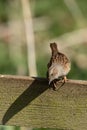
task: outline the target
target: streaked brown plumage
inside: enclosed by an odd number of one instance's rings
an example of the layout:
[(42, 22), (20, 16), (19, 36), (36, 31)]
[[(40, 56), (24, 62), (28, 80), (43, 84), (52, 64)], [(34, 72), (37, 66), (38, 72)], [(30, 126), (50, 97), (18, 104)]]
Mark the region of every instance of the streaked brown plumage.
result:
[[(57, 44), (55, 43), (50, 43), (50, 47), (52, 52), (52, 55), (50, 60), (47, 66), (48, 67), (47, 76), (47, 77), (49, 81), (49, 86), (50, 84), (50, 83), (54, 81), (56, 79), (60, 79), (61, 77), (65, 80), (64, 81), (66, 80), (66, 76), (70, 70), (71, 66), (69, 59), (62, 53), (60, 53), (57, 47)], [(54, 84), (55, 89), (56, 87), (56, 85)]]

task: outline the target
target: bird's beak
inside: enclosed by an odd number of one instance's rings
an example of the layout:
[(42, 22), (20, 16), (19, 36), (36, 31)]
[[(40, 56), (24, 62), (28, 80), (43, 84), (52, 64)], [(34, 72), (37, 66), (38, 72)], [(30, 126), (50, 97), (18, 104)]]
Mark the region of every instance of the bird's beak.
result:
[(49, 80), (49, 86), (51, 82)]
[(50, 84), (52, 81), (53, 80), (49, 80), (49, 86)]

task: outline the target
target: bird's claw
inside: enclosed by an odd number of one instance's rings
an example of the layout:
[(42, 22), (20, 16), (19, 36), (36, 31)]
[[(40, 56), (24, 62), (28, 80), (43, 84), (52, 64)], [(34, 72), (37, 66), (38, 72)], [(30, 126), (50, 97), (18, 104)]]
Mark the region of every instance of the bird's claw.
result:
[(64, 76), (63, 79), (62, 79), (58, 82), (62, 83), (60, 82), (65, 83), (68, 81), (68, 80), (66, 76)]
[(57, 91), (55, 90), (57, 90), (57, 86), (56, 83), (53, 83), (53, 90)]

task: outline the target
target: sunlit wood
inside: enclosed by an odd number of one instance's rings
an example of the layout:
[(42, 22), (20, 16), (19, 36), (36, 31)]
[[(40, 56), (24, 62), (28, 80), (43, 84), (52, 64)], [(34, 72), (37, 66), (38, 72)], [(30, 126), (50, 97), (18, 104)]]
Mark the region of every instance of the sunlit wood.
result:
[(56, 128), (63, 129), (82, 130), (86, 130), (87, 126), (87, 81), (77, 80), (69, 80), (62, 86), (61, 87), (62, 83), (58, 83), (57, 81), (57, 87), (58, 87), (57, 91), (55, 91), (51, 88), (49, 88), (47, 80), (42, 78), (41, 78), (21, 77), (0, 75), (0, 124), (6, 125), (10, 125), (25, 126), (32, 128)]

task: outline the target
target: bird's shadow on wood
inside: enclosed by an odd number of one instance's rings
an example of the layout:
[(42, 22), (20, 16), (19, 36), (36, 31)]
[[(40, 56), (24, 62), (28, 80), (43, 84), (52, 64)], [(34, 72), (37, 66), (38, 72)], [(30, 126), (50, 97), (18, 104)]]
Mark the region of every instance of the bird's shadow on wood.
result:
[(11, 104), (11, 105), (6, 112), (3, 117), (2, 122), (3, 125), (7, 123), (11, 118), (25, 107), (32, 101), (42, 93), (46, 90), (47, 90), (49, 86), (47, 85), (47, 81), (45, 80), (46, 81), (41, 80), (40, 79), (38, 83), (38, 79), (37, 79), (34, 81), (33, 82), (19, 97)]

